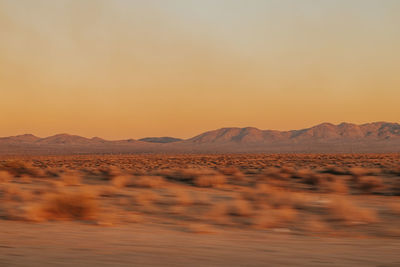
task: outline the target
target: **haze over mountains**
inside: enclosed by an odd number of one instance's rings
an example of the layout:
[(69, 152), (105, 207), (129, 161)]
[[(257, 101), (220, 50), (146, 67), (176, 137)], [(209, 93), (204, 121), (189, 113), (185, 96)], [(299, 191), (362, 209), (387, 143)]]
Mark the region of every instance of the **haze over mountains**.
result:
[(400, 123), (375, 122), (359, 125), (348, 123), (343, 123), (336, 125), (328, 123), (320, 124), (310, 128), (289, 131), (263, 130), (251, 127), (241, 128), (223, 128), (203, 133), (185, 140), (171, 137), (153, 137), (136, 140), (132, 139), (113, 141), (105, 140), (97, 137), (89, 138), (66, 134), (60, 134), (44, 138), (40, 138), (30, 134), (0, 138), (0, 154), (58, 154), (103, 153), (249, 153), (254, 152), (277, 153), (288, 153), (292, 152), (301, 153), (312, 153), (391, 152), (400, 152)]

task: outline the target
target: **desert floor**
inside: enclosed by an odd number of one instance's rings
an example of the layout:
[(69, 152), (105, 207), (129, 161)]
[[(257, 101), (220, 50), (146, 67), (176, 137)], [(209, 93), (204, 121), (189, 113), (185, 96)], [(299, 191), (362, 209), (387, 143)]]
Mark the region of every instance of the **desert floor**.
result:
[(233, 155), (98, 155), (23, 157), (0, 157), (0, 266), (288, 266), (400, 266), (400, 154), (349, 154), (321, 155), (299, 154), (276, 155), (256, 154), (237, 154)]

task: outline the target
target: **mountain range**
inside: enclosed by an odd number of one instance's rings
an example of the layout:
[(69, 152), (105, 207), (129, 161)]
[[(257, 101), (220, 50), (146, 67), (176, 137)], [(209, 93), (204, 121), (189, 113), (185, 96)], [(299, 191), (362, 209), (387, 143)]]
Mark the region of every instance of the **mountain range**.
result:
[(343, 123), (336, 125), (329, 123), (324, 123), (305, 129), (287, 131), (267, 130), (261, 130), (253, 127), (239, 128), (224, 128), (206, 132), (185, 140), (171, 137), (152, 137), (136, 140), (132, 139), (111, 141), (97, 137), (87, 138), (75, 135), (63, 134), (42, 138), (29, 134), (0, 138), (0, 154), (78, 154), (101, 153), (250, 153), (254, 152), (273, 153), (347, 153), (366, 152), (370, 153), (379, 152), (400, 152), (400, 123), (375, 122), (359, 125), (348, 123)]

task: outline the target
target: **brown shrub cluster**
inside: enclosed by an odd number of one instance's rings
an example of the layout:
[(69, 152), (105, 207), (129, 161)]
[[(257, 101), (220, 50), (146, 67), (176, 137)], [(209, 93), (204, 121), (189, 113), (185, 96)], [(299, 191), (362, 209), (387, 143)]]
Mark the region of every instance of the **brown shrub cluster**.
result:
[(191, 232), (208, 232), (208, 228), (215, 230), (213, 225), (254, 229), (269, 229), (286, 232), (305, 231), (323, 233), (361, 225), (374, 223), (373, 227), (379, 228), (385, 221), (398, 219), (398, 207), (394, 205), (382, 205), (380, 197), (390, 200), (400, 191), (400, 179), (396, 172), (400, 156), (389, 155), (237, 155), (124, 155), (60, 157), (16, 160), (0, 160), (0, 218), (32, 221), (65, 220), (102, 221), (103, 215), (100, 211), (105, 207), (113, 223), (146, 222), (182, 225)]

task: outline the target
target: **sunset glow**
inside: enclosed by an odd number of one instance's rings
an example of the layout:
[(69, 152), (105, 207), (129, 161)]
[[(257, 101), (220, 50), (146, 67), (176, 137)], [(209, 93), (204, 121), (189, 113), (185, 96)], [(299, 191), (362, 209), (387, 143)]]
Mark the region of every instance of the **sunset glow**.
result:
[(31, 133), (42, 137), (65, 132), (89, 137), (98, 136), (110, 139), (137, 138), (148, 136), (173, 136), (186, 138), (207, 130), (230, 126), (285, 130), (308, 127), (325, 121), (335, 123), (345, 122), (361, 123), (375, 121), (399, 122), (400, 76), (400, 1), (349, 1), (214, 1), (190, 1), (186, 0), (154, 1), (24, 1), (0, 0), (0, 120), (3, 136)]

